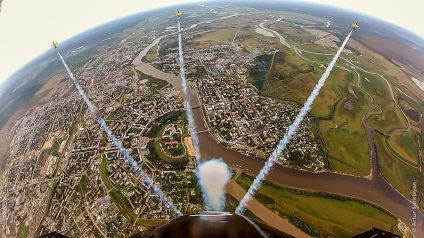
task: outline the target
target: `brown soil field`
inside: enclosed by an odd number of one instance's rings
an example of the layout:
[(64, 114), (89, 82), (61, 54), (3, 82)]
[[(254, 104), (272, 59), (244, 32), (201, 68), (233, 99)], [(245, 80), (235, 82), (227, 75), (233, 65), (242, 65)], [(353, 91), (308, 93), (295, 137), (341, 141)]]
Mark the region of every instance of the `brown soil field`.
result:
[(421, 54), (407, 45), (401, 42), (381, 37), (373, 36), (373, 37), (366, 35), (361, 35), (361, 39), (360, 42), (382, 55), (392, 59), (397, 59), (397, 61), (401, 62), (404, 60), (411, 64), (416, 68), (424, 72), (424, 64), (421, 62), (424, 62), (424, 55)]
[(61, 74), (58, 74), (52, 77), (45, 83), (41, 89), (34, 94), (34, 98), (42, 97), (39, 102), (40, 103), (41, 103), (48, 99), (55, 91), (53, 89), (57, 88), (61, 81), (66, 75), (65, 73)]
[(324, 31), (316, 29), (306, 29), (306, 31), (314, 35), (319, 38), (320, 38), (330, 35), (331, 33)]
[(26, 113), (28, 111), (32, 108), (39, 105), (39, 104), (45, 102), (53, 94), (60, 83), (61, 79), (66, 75), (64, 74), (59, 74), (50, 78), (43, 86), (40, 90), (35, 93), (33, 98), (21, 109), (15, 112), (6, 123), (0, 130), (0, 171), (4, 170), (9, 156), (8, 153), (10, 153), (9, 148), (11, 140), (13, 135), (10, 131), (18, 120), (23, 117)]
[(337, 36), (330, 35), (326, 37), (316, 41), (314, 43), (324, 46), (335, 48), (337, 48), (337, 42), (340, 42), (339, 38), (335, 37)]

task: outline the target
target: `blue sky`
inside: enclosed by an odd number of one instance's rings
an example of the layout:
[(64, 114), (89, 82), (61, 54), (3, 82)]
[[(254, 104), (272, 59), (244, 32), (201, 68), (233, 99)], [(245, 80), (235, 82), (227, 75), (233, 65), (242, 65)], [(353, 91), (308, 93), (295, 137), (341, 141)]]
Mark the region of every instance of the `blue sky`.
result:
[[(49, 49), (52, 40), (60, 42), (90, 28), (115, 19), (135, 13), (165, 6), (189, 2), (205, 2), (196, 0), (157, 0), (153, 1), (131, 0), (112, 1), (108, 0), (74, 0), (70, 1), (50, 0), (3, 0), (0, 16), (0, 83), (21, 67), (38, 55)], [(375, 0), (308, 0), (315, 2), (346, 8), (382, 19), (403, 27), (424, 37), (424, 17), (421, 6), (420, 1), (414, 0), (393, 1)]]

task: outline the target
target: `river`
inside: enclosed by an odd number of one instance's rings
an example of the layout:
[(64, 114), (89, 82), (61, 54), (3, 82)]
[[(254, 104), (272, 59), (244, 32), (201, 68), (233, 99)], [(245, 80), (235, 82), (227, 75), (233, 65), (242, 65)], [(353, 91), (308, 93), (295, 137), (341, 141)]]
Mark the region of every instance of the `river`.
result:
[[(320, 191), (337, 194), (360, 199), (373, 203), (389, 211), (395, 216), (403, 221), (408, 227), (412, 228), (411, 216), (413, 212), (412, 207), (412, 203), (386, 182), (379, 172), (377, 167), (374, 143), (370, 143), (372, 146), (372, 175), (366, 178), (329, 172), (325, 172), (315, 173), (276, 165), (265, 178), (268, 180), (286, 186), (294, 188), (315, 191)], [(254, 156), (248, 156), (226, 148), (218, 143), (210, 133), (203, 133), (198, 135), (201, 154), (203, 159), (218, 158), (222, 158), (230, 166), (237, 164), (241, 166), (244, 171), (254, 175), (258, 174), (264, 163), (262, 160)], [(182, 93), (181, 80), (179, 76), (161, 71), (149, 64), (140, 61), (152, 47), (154, 47), (162, 38), (172, 34), (169, 34), (158, 38), (148, 46), (134, 59), (133, 64), (136, 69), (141, 71), (145, 74), (168, 81), (178, 90)], [(196, 126), (198, 131), (207, 129), (203, 118), (201, 108), (193, 109)], [(200, 105), (197, 95), (191, 84), (189, 84), (185, 100), (188, 100), (193, 107)], [(414, 235), (418, 237), (424, 237), (424, 215), (417, 210), (417, 231)], [(367, 136), (369, 140), (372, 138), (371, 130), (367, 127)], [(270, 30), (278, 36), (280, 40), (284, 38), (276, 32)], [(286, 47), (291, 47), (287, 43)]]

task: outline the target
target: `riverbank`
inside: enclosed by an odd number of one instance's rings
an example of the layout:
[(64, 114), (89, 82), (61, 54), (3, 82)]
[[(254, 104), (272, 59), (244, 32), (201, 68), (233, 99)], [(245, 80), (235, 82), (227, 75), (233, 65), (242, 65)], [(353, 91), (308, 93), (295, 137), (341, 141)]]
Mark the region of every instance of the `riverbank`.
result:
[(185, 148), (186, 146), (189, 156), (195, 156), (194, 148), (192, 142), (192, 138), (190, 137), (185, 137), (184, 140)]
[[(373, 170), (373, 174), (372, 178), (365, 178), (345, 175), (329, 172), (314, 173), (286, 167), (274, 166), (273, 170), (267, 175), (266, 179), (277, 184), (284, 186), (303, 190), (316, 191), (322, 191), (328, 193), (337, 194), (348, 197), (364, 200), (377, 206), (384, 208), (406, 223), (409, 227), (413, 227), (410, 220), (412, 213), (412, 203), (392, 187), (382, 178), (377, 169)], [(214, 137), (209, 133), (198, 134), (199, 138), (199, 145), (202, 156), (202, 159), (217, 158), (222, 158), (228, 165), (235, 164), (240, 165), (241, 169), (254, 175), (258, 174), (259, 170), (263, 167), (264, 161), (252, 155), (244, 155), (225, 147), (216, 141)], [(168, 81), (177, 89), (182, 91), (180, 77), (167, 73), (161, 71), (149, 64), (138, 61), (134, 66), (145, 74)], [(193, 115), (197, 130), (207, 130), (201, 110), (193, 110)], [(188, 87), (186, 99), (192, 105), (201, 105), (198, 98), (192, 87)], [(417, 234), (424, 234), (424, 227), (420, 222), (417, 226)], [(424, 217), (421, 213), (417, 213), (417, 220), (424, 221)], [(146, 47), (137, 58), (141, 59), (143, 52), (147, 53), (150, 48)], [(157, 44), (162, 37), (153, 41)], [(154, 47), (153, 43), (148, 46)]]
[[(285, 232), (296, 237), (310, 237), (308, 235), (290, 223), (288, 220), (281, 217), (273, 211), (272, 211), (255, 199), (252, 198), (247, 205), (247, 209), (249, 210), (264, 222), (270, 226)], [(241, 169), (237, 168), (233, 168), (237, 174), (230, 181), (226, 187), (227, 194), (228, 193), (234, 197), (239, 201), (240, 201), (246, 192), (240, 185), (236, 182), (240, 175), (243, 173)]]

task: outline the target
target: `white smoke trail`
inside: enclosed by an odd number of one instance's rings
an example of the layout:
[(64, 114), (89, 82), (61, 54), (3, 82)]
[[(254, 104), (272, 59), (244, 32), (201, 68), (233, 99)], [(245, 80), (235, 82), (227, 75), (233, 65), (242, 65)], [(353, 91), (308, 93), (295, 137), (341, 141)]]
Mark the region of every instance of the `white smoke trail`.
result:
[(192, 113), (192, 109), (190, 104), (187, 100), (186, 104), (187, 114), (189, 124), (189, 128), (192, 140), (193, 148), (194, 146), (196, 160), (199, 162), (201, 157), (201, 154), (199, 144), (199, 140), (196, 129), (196, 126), (194, 122), (194, 118)]
[(317, 84), (301, 109), (294, 121), (289, 127), (286, 133), (283, 138), (279, 143), (276, 149), (272, 152), (270, 156), (266, 162), (264, 167), (262, 168), (245, 195), (240, 202), (236, 209), (236, 213), (241, 214), (245, 211), (245, 207), (247, 203), (254, 194), (261, 184), (262, 179), (263, 180), (277, 160), (281, 152), (285, 149), (291, 138), (296, 132), (300, 124), (306, 115), (309, 111), (312, 104), (317, 95), (318, 95), (321, 88), (324, 84), (332, 69), (345, 46), (352, 33), (352, 30), (348, 35), (343, 43), (319, 80)]
[(156, 194), (159, 195), (161, 201), (177, 214), (177, 216), (181, 216), (182, 214), (176, 206), (168, 199), (160, 188), (156, 186), (154, 182), (148, 175), (143, 172), (141, 168), (128, 152), (126, 148), (122, 144), (115, 136), (107, 125), (103, 118), (96, 114), (96, 109), (95, 107), (88, 98), (79, 83), (75, 78), (59, 51), (57, 51), (60, 58), (68, 73), (79, 93), (87, 105), (90, 111), (95, 114), (95, 118), (102, 128), (105, 131), (112, 142), (120, 151), (132, 167), (140, 176), (143, 180), (147, 187), (151, 187)]
[(95, 111), (95, 107), (87, 97), (85, 93), (79, 83), (75, 78), (72, 72), (68, 66), (65, 62), (62, 56), (59, 51), (57, 51), (60, 58), (68, 73), (68, 74), (72, 80), (77, 90), (83, 99), (86, 103), (90, 111)]
[(222, 211), (225, 207), (225, 186), (231, 178), (231, 172), (226, 163), (221, 159), (213, 159), (199, 164), (197, 171), (197, 175), (202, 192), (206, 208), (206, 210), (215, 211)]
[(182, 45), (182, 41), (181, 32), (180, 21), (178, 18), (178, 35), (179, 53), (179, 59), (180, 73), (182, 81), (182, 87), (185, 94), (187, 94), (187, 83), (185, 75), (184, 67), (184, 63)]
[(259, 233), (262, 237), (267, 238), (268, 236), (259, 226), (248, 218), (241, 214), (238, 214), (242, 217), (248, 221)]
[[(200, 163), (201, 155), (199, 144), (199, 139), (197, 133), (191, 106), (188, 100), (186, 102), (186, 107), (190, 133), (192, 140), (192, 144), (195, 151), (195, 155), (198, 165), (196, 172), (197, 178), (202, 191), (202, 196), (207, 210), (222, 211), (225, 206), (225, 184), (229, 181), (231, 174), (229, 169), (222, 159), (213, 159), (203, 163)], [(182, 81), (181, 83), (185, 98), (188, 99), (187, 90), (187, 81), (185, 75), (184, 62), (182, 44), (180, 20), (178, 18), (178, 41), (180, 74)]]
[[(191, 135), (192, 141), (193, 146), (195, 151), (195, 155), (197, 162), (199, 162), (201, 158), (200, 148), (199, 145), (199, 141), (193, 116), (192, 113), (192, 109), (190, 104), (187, 100), (186, 102), (186, 106), (187, 114), (189, 125), (189, 130)], [(182, 80), (181, 84), (185, 95), (185, 98), (187, 98), (187, 82), (185, 74), (185, 70), (182, 46), (181, 30), (180, 21), (178, 18), (178, 31), (179, 59), (180, 75)]]

